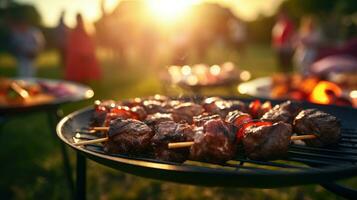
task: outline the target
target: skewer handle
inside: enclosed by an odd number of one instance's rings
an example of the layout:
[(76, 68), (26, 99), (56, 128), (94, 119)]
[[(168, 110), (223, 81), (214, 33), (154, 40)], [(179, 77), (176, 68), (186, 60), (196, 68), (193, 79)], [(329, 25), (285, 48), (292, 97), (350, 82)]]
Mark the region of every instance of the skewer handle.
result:
[(97, 131), (109, 131), (109, 127), (93, 127), (92, 130)]
[(81, 146), (83, 145), (94, 144), (108, 141), (108, 139), (106, 136), (105, 138), (101, 138), (92, 140), (85, 141), (74, 143), (75, 146)]
[(195, 142), (192, 141), (188, 142), (183, 142), (169, 143), (168, 146), (169, 149), (182, 148), (184, 148), (192, 146), (194, 143)]
[(291, 136), (291, 140), (293, 141), (294, 140), (302, 140), (313, 139), (317, 138), (317, 136), (312, 134), (308, 134), (310, 135), (305, 135)]

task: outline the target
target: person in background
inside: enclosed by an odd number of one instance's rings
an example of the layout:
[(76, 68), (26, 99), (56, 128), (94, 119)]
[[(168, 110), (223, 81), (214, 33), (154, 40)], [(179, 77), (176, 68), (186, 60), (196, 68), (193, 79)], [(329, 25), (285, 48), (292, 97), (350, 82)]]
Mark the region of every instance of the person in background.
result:
[(295, 30), (294, 29), (294, 24), (287, 14), (286, 13), (284, 9), (281, 9), (278, 14), (278, 17), (276, 23), (273, 28), (272, 31), (272, 44), (273, 48), (276, 52), (278, 60), (279, 71), (286, 72), (291, 72), (293, 68), (292, 61), (292, 59), (294, 51), (293, 45), (294, 41)]
[(320, 28), (317, 26), (316, 21), (313, 17), (304, 17), (301, 22), (299, 32), (297, 38), (297, 45), (294, 57), (295, 64), (298, 70), (302, 75), (307, 76), (310, 74), (310, 67), (317, 57), (318, 51), (323, 42), (323, 36)]
[(66, 12), (62, 11), (60, 16), (58, 24), (54, 30), (54, 33), (55, 47), (58, 49), (59, 57), (60, 64), (64, 67), (66, 58), (65, 59), (66, 53), (66, 46), (68, 37), (69, 29), (65, 23), (64, 22), (64, 17), (65, 13)]
[(10, 41), (10, 48), (15, 57), (17, 61), (18, 71), (18, 77), (23, 78), (28, 78), (36, 76), (36, 69), (34, 65), (34, 61), (44, 46), (45, 41), (42, 33), (39, 29), (35, 27), (30, 25), (26, 20), (22, 19), (17, 21), (12, 22), (11, 26)]
[(91, 37), (85, 30), (84, 25), (83, 19), (80, 13), (76, 15), (77, 22), (76, 27), (70, 31), (68, 38), (66, 54), (66, 58), (65, 77), (66, 79), (74, 81), (85, 82), (93, 80), (99, 80), (101, 76), (101, 72), (95, 53), (95, 47)]

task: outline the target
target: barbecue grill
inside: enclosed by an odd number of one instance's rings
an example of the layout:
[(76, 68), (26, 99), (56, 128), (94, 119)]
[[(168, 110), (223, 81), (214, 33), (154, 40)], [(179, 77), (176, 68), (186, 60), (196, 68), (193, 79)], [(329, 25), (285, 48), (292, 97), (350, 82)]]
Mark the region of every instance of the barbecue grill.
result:
[[(193, 161), (188, 161), (182, 164), (160, 161), (144, 157), (134, 157), (118, 154), (113, 154), (109, 155), (104, 152), (101, 145), (88, 145), (84, 147), (75, 146), (73, 138), (76, 134), (78, 130), (89, 126), (91, 116), (94, 111), (92, 107), (85, 108), (69, 115), (60, 121), (57, 127), (57, 133), (62, 141), (78, 152), (78, 158), (77, 175), (80, 181), (84, 181), (85, 166), (83, 161), (83, 156), (102, 164), (128, 173), (145, 177), (188, 184), (208, 186), (236, 187), (272, 188), (308, 184), (324, 184), (325, 187), (338, 193), (345, 192), (342, 195), (349, 197), (356, 194), (351, 190), (329, 183), (342, 179), (352, 177), (357, 175), (357, 127), (354, 116), (357, 116), (357, 110), (351, 108), (334, 106), (318, 105), (305, 102), (301, 104), (305, 108), (316, 108), (334, 115), (342, 121), (342, 136), (340, 141), (337, 145), (327, 148), (318, 148), (292, 144), (289, 148), (288, 156), (284, 159), (275, 161), (254, 161), (241, 156), (237, 156), (232, 160), (220, 165)], [(79, 183), (77, 190), (83, 192), (85, 183)], [(93, 139), (91, 135), (85, 135), (80, 139)], [(232, 97), (225, 99), (234, 100), (239, 98)], [(272, 101), (273, 105), (281, 102), (279, 101)], [(251, 100), (244, 100), (247, 104)]]
[[(10, 105), (6, 106), (4, 105), (0, 105), (0, 120), (5, 119), (4, 121), (0, 121), (2, 123), (6, 122), (11, 117), (24, 114), (36, 112), (44, 112), (47, 114), (47, 118), (49, 125), (51, 134), (53, 133), (56, 126), (61, 117), (61, 113), (60, 106), (68, 103), (72, 103), (81, 101), (92, 98), (94, 94), (93, 90), (89, 87), (85, 85), (73, 82), (61, 80), (48, 79), (40, 78), (26, 78), (24, 79), (14, 79), (32, 83), (40, 82), (50, 86), (58, 85), (60, 84), (67, 89), (69, 93), (56, 98), (52, 101), (30, 105)], [(60, 148), (62, 156), (64, 166), (64, 171), (67, 181), (70, 192), (73, 193), (74, 187), (72, 175), (72, 171), (70, 166), (68, 154), (64, 144), (60, 142)], [(54, 134), (53, 136), (55, 139), (56, 137)]]

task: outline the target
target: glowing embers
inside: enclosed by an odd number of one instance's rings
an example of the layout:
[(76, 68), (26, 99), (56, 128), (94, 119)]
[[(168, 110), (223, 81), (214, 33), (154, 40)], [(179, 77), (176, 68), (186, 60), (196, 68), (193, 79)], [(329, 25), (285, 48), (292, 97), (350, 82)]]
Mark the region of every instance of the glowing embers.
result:
[(314, 88), (309, 98), (310, 101), (314, 103), (325, 104), (331, 104), (335, 102), (336, 100), (336, 98), (340, 97), (342, 93), (342, 89), (334, 83), (326, 81), (320, 81)]

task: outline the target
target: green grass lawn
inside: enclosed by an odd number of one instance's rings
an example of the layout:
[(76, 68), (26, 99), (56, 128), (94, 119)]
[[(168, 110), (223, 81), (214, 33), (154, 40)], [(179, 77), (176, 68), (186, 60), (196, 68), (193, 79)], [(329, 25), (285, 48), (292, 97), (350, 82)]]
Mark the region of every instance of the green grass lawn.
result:
[[(1, 162), (0, 179), (0, 199), (68, 199), (69, 195), (62, 169), (62, 165), (58, 141), (49, 130), (45, 113), (26, 114), (10, 119), (1, 127), (0, 138), (0, 158)], [(122, 173), (90, 161), (88, 162), (87, 191), (88, 199), (339, 199), (333, 194), (328, 192), (319, 186), (313, 185), (274, 189), (217, 188), (201, 187), (164, 182), (157, 181)], [(135, 56), (124, 63), (104, 53), (99, 53), (103, 72), (103, 79), (99, 82), (92, 82), (88, 84), (95, 90), (95, 99), (123, 99), (132, 97), (152, 95), (163, 91), (157, 76), (158, 69), (168, 64), (167, 59), (159, 59), (153, 64), (149, 64)], [(273, 53), (267, 45), (251, 45), (243, 57), (224, 49), (217, 49), (210, 51), (204, 61), (210, 64), (223, 62), (228, 60), (236, 63), (240, 68), (250, 70), (255, 77), (270, 75), (276, 71)], [(59, 66), (57, 54), (53, 51), (47, 51), (38, 58), (38, 76), (49, 78), (61, 78), (63, 67)], [(8, 55), (0, 54), (0, 76), (16, 76), (15, 61)], [(65, 114), (90, 104), (93, 100), (69, 105), (63, 107)], [(204, 91), (208, 95), (218, 94), (229, 95), (237, 95), (220, 90)], [(72, 164), (74, 165), (75, 153), (69, 148)], [(356, 178), (344, 182), (357, 186)], [(183, 90), (175, 90), (175, 95), (185, 94)], [(192, 58), (189, 63), (197, 63), (202, 61)]]

